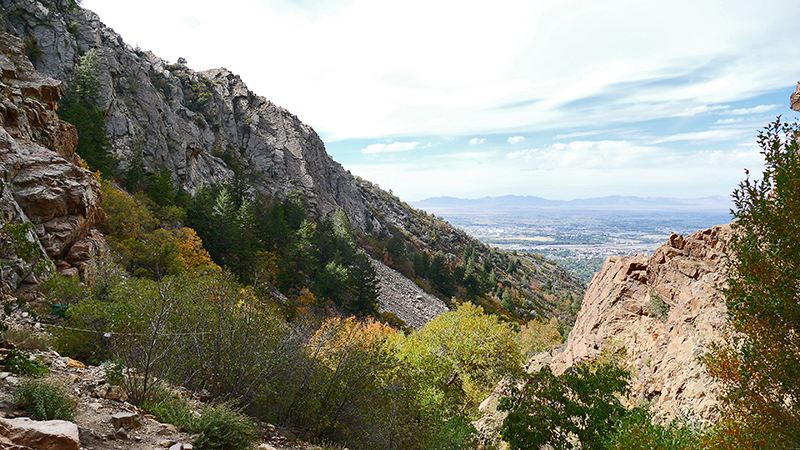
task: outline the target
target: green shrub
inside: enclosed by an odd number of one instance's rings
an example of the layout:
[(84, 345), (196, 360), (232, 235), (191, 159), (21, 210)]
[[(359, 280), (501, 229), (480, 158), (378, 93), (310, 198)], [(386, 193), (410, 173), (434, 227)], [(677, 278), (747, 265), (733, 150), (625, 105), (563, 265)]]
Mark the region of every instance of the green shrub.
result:
[(650, 301), (648, 307), (648, 314), (662, 322), (664, 322), (667, 320), (669, 313), (670, 307), (659, 295), (655, 293), (650, 293)]
[(598, 364), (590, 361), (572, 367), (560, 376), (554, 375), (548, 366), (530, 375), (521, 389), (511, 386), (511, 396), (501, 399), (499, 410), (509, 412), (501, 427), (501, 435), (512, 449), (537, 449), (547, 445), (557, 450), (577, 449), (586, 450), (598, 450), (603, 448), (603, 440), (627, 413), (619, 398), (629, 393), (628, 382), (630, 374), (612, 362)]
[(117, 362), (107, 362), (103, 364), (104, 376), (106, 382), (112, 385), (120, 386), (124, 381), (124, 364)]
[(155, 386), (144, 400), (141, 406), (145, 410), (155, 416), (157, 420), (163, 423), (170, 423), (183, 430), (191, 428), (195, 416), (190, 404), (185, 399), (171, 391), (166, 385), (160, 384)]
[(45, 376), (49, 371), (45, 364), (27, 352), (22, 351), (18, 349), (12, 349), (5, 362), (5, 368), (8, 370), (17, 374), (39, 378)]
[(31, 417), (35, 420), (65, 420), (69, 421), (73, 420), (75, 413), (76, 403), (67, 395), (66, 388), (62, 385), (44, 380), (30, 380), (22, 383), (15, 392), (13, 402), (16, 407), (21, 408), (31, 413)]
[(669, 423), (665, 424), (654, 422), (652, 414), (641, 408), (634, 408), (616, 424), (611, 433), (607, 435), (604, 444), (604, 448), (610, 450), (691, 450), (703, 448), (701, 441), (705, 430), (699, 425), (676, 419)]
[(257, 437), (257, 430), (249, 418), (226, 404), (219, 404), (205, 409), (200, 418), (196, 419), (192, 425), (191, 432), (198, 435), (192, 443), (197, 450), (244, 450), (251, 449)]

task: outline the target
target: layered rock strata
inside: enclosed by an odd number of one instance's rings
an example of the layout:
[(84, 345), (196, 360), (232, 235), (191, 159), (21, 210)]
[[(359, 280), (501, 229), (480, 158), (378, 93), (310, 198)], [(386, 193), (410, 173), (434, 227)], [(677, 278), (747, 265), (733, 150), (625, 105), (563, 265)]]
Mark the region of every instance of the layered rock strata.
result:
[[(88, 263), (86, 258), (80, 258), (87, 252), (77, 252), (66, 262), (74, 243), (86, 239), (92, 226), (106, 219), (100, 205), (101, 199), (99, 184), (92, 174), (80, 166), (80, 159), (75, 153), (77, 134), (74, 127), (58, 118), (56, 111), (62, 91), (61, 82), (38, 73), (25, 55), (25, 45), (23, 41), (6, 33), (0, 33), (0, 150), (0, 192), (2, 196), (2, 223), (18, 224), (29, 221), (35, 225), (36, 236), (28, 236), (29, 240), (38, 240), (42, 250), (40, 260), (47, 258), (59, 261), (60, 267), (77, 271)], [(32, 263), (21, 259), (12, 254), (1, 255), (5, 260), (2, 280), (6, 290), (15, 290), (26, 280), (31, 281)], [(92, 234), (96, 247), (104, 244), (101, 237)]]

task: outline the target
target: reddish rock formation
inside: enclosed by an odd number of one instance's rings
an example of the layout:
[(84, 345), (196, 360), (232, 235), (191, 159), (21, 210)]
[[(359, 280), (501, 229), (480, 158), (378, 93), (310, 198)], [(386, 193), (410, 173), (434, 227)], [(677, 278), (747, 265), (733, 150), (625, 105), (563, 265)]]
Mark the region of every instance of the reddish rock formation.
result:
[(791, 109), (796, 111), (800, 111), (800, 82), (798, 82), (798, 84), (797, 88), (795, 92), (791, 94), (790, 99), (790, 105)]
[[(75, 153), (78, 137), (74, 126), (59, 119), (56, 112), (61, 94), (61, 82), (36, 72), (24, 53), (24, 44), (20, 39), (0, 32), (0, 171), (0, 194), (2, 198), (2, 223), (21, 223), (29, 220), (36, 225), (36, 233), (46, 255), (57, 262), (58, 268), (71, 274), (87, 265), (87, 259), (80, 260), (77, 255), (90, 255), (88, 251), (69, 252), (75, 243), (85, 239), (93, 226), (105, 220), (105, 215), (101, 208), (100, 187), (94, 176), (80, 165), (80, 159)], [(14, 262), (6, 265), (2, 280), (8, 289), (14, 290), (27, 278), (31, 268), (11, 255), (0, 255)], [(95, 249), (105, 248), (101, 236), (94, 235)], [(69, 254), (68, 260), (60, 261)]]
[(555, 355), (551, 364), (555, 373), (561, 373), (575, 363), (596, 357), (603, 349), (619, 352), (626, 367), (632, 371), (632, 392), (659, 416), (688, 414), (707, 419), (714, 417), (718, 387), (706, 372), (698, 358), (706, 353), (712, 343), (719, 341), (726, 326), (725, 301), (719, 290), (726, 280), (724, 252), (726, 242), (731, 232), (729, 226), (718, 226), (686, 237), (674, 235), (649, 258), (642, 256), (609, 258), (589, 286), (575, 324), (563, 351)]

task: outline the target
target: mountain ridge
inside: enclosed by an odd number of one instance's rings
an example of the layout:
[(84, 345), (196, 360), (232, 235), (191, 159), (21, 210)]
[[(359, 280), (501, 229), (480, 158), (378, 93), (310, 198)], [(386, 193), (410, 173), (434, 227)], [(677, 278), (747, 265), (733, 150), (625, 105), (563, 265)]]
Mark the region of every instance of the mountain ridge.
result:
[(486, 209), (490, 208), (505, 209), (553, 209), (576, 210), (634, 210), (667, 211), (675, 210), (686, 211), (729, 211), (731, 206), (731, 200), (724, 196), (715, 196), (696, 198), (646, 197), (616, 195), (593, 198), (566, 200), (552, 200), (534, 196), (505, 195), (496, 197), (485, 197), (474, 199), (470, 199), (447, 196), (433, 197), (414, 202), (409, 202), (412, 206), (422, 209)]

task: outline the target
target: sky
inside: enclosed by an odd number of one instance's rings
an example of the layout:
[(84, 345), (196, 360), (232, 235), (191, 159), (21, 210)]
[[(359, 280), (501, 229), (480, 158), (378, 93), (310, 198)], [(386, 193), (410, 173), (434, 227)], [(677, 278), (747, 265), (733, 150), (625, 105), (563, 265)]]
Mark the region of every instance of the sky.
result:
[(81, 5), (95, 12), (128, 43), (173, 62), (182, 56), (196, 72), (222, 66), (240, 75), (250, 90), (289, 110), (320, 134), (330, 155), (345, 168), (410, 202), (438, 196), (473, 198), (513, 194), (564, 200), (619, 195), (695, 198), (729, 195), (745, 175), (745, 169), (758, 174), (764, 165), (756, 142), (758, 131), (779, 115), (793, 121), (798, 115), (787, 106), (800, 77), (800, 3), (796, 0), (507, 0), (480, 1), (420, 0), (139, 0), (135, 2), (84, 0)]

